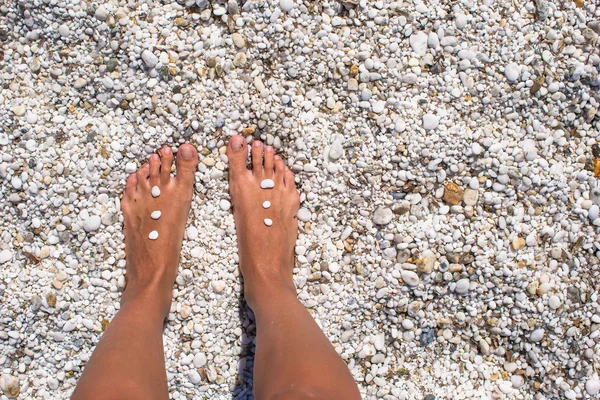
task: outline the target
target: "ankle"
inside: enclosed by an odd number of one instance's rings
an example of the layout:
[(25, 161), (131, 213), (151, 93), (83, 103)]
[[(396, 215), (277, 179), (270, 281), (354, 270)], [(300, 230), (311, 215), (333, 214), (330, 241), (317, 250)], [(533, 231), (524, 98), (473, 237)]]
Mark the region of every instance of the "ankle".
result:
[(172, 300), (172, 289), (168, 290), (162, 285), (140, 285), (128, 282), (128, 283), (121, 297), (121, 308), (133, 305), (136, 307), (141, 307), (150, 312), (158, 312), (163, 318), (166, 317), (170, 309)]
[(250, 283), (244, 282), (244, 295), (246, 302), (251, 309), (256, 312), (258, 308), (276, 303), (283, 298), (297, 298), (296, 288), (291, 277), (288, 279), (272, 279), (260, 282), (254, 281)]

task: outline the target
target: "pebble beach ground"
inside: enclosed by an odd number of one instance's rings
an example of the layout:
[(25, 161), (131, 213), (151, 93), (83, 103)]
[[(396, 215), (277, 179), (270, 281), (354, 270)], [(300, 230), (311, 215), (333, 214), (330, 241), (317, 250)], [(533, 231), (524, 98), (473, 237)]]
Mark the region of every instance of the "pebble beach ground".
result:
[(119, 202), (126, 177), (163, 144), (194, 143), (201, 153), (194, 198), (169, 320), (164, 332), (168, 376), (172, 399), (252, 399), (252, 371), (255, 329), (250, 311), (240, 307), (241, 287), (227, 179), (226, 139), (237, 132), (273, 145), (296, 174), (302, 200), (295, 275), (299, 296), (353, 372), (365, 399), (590, 399), (600, 394), (600, 305), (598, 300), (600, 241), (600, 129), (600, 5), (593, 0), (325, 1), (294, 0), (162, 1), (17, 0), (0, 2), (0, 362), (0, 398), (67, 399), (102, 332), (118, 309), (125, 261)]

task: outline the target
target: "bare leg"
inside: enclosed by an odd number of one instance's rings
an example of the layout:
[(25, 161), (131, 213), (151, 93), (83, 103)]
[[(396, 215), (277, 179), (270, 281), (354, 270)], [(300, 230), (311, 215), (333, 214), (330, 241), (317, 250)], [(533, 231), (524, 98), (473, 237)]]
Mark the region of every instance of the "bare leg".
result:
[[(301, 399), (314, 398), (337, 399), (359, 399), (360, 395), (349, 370), (310, 315), (298, 300), (292, 278), (293, 256), (298, 227), (295, 216), (299, 206), (299, 196), (295, 186), (293, 173), (285, 168), (283, 161), (275, 155), (271, 146), (263, 150), (263, 144), (255, 140), (252, 147), (252, 170), (246, 169), (247, 149), (245, 138), (236, 135), (229, 141), (228, 150), (230, 173), (230, 190), (233, 203), (240, 259), (240, 266), (244, 279), (246, 300), (256, 316), (257, 328), (257, 341), (254, 380), (256, 399)], [(267, 190), (259, 188), (262, 179), (273, 179), (276, 187)], [(264, 222), (265, 217), (273, 221), (272, 227), (267, 227)], [(261, 204), (266, 200), (271, 202), (270, 208), (264, 209)]]
[[(179, 148), (177, 160), (177, 175), (174, 179), (170, 174), (173, 156), (169, 147), (161, 149), (162, 159), (157, 155), (152, 155), (148, 163), (128, 178), (122, 202), (127, 264), (127, 286), (122, 297), (120, 310), (107, 328), (85, 368), (71, 399), (167, 399), (168, 395), (162, 338), (162, 324), (170, 308), (173, 285), (176, 277), (185, 225), (191, 202), (195, 170), (197, 166), (197, 151), (187, 143)], [(160, 196), (155, 198), (150, 194), (153, 186), (160, 187)], [(160, 234), (157, 240), (149, 240), (149, 234), (154, 229)], [(162, 215), (156, 220), (149, 217), (154, 210), (162, 211)]]

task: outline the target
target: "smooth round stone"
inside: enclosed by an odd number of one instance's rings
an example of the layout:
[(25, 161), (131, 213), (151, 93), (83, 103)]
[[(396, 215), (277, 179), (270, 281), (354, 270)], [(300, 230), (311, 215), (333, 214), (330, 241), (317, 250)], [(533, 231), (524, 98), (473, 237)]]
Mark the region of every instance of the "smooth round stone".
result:
[(69, 25), (63, 24), (59, 26), (58, 31), (61, 37), (68, 37), (70, 34), (70, 30), (68, 26)]
[(414, 323), (409, 319), (404, 319), (401, 324), (403, 328), (403, 329), (408, 330), (412, 330), (414, 327)]
[(585, 387), (586, 391), (589, 395), (593, 396), (599, 393), (600, 391), (600, 380), (598, 379), (591, 379), (586, 382)]
[(262, 189), (269, 189), (274, 188), (274, 181), (271, 179), (266, 179), (262, 180), (260, 185)]
[(219, 207), (224, 211), (230, 210), (231, 204), (228, 200), (222, 199), (219, 203)]
[(555, 295), (552, 295), (548, 300), (548, 305), (551, 309), (555, 310), (559, 308), (561, 305), (561, 301), (559, 297)]
[(153, 186), (151, 189), (151, 195), (155, 198), (160, 196), (161, 192), (159, 187), (157, 186)]
[(108, 17), (109, 14), (107, 10), (102, 6), (101, 6), (97, 8), (94, 15), (95, 17), (96, 18), (101, 21), (105, 21)]
[(329, 156), (330, 160), (335, 161), (342, 157), (343, 153), (343, 147), (340, 141), (336, 139), (332, 144), (329, 150)]
[(288, 12), (292, 10), (295, 6), (294, 1), (292, 0), (280, 0), (279, 5), (280, 3), (280, 7), (283, 11)]
[(502, 393), (506, 394), (510, 394), (513, 390), (512, 383), (508, 381), (500, 381), (499, 385), (498, 383), (498, 388)]
[(264, 224), (269, 227), (272, 226), (273, 222), (271, 219), (267, 218), (264, 219)]
[(186, 235), (189, 240), (194, 240), (198, 238), (199, 232), (197, 228), (195, 226), (191, 225), (186, 230)]
[(101, 220), (100, 216), (94, 215), (85, 219), (83, 223), (83, 227), (86, 232), (91, 232), (95, 231), (99, 229), (101, 225)]
[(340, 268), (339, 264), (334, 262), (330, 262), (332, 263), (329, 263), (328, 268), (329, 271), (334, 274), (338, 272), (339, 272)]
[(159, 60), (159, 58), (150, 51), (148, 50), (144, 50), (141, 55), (141, 57), (143, 61), (148, 68), (152, 68), (158, 64)]
[(154, 230), (150, 232), (148, 237), (149, 237), (150, 240), (155, 240), (157, 239), (159, 235), (157, 231), (155, 230)]
[(423, 117), (423, 128), (428, 131), (433, 130), (438, 127), (439, 123), (439, 117), (433, 114), (425, 114)]
[(509, 82), (514, 82), (518, 80), (521, 74), (521, 66), (515, 63), (510, 63), (506, 65), (505, 70), (505, 76)]
[(530, 338), (529, 338), (531, 342), (540, 342), (543, 338), (545, 334), (545, 331), (542, 329), (536, 329), (530, 334)]
[(468, 22), (466, 15), (462, 14), (458, 14), (456, 17), (455, 22), (455, 24), (457, 28), (462, 30), (463, 29), (467, 26), (467, 22)]
[(513, 375), (511, 378), (511, 382), (513, 387), (517, 389), (521, 388), (523, 386), (524, 382), (524, 378), (520, 375)]
[(459, 294), (463, 294), (467, 292), (469, 290), (470, 286), (470, 282), (468, 278), (464, 278), (457, 281), (455, 289), (455, 292)]
[(221, 280), (216, 280), (218, 281), (213, 281), (211, 282), (211, 286), (214, 292), (217, 293), (222, 293), (226, 287), (226, 283), (225, 282)]
[(418, 285), (420, 281), (420, 279), (416, 272), (408, 270), (403, 270), (401, 273), (401, 277), (404, 282), (408, 285), (413, 287)]
[(1, 251), (0, 252), (0, 264), (2, 264), (8, 261), (12, 260), (13, 256), (13, 252), (9, 250), (3, 250)]
[(594, 221), (599, 217), (600, 213), (600, 207), (597, 205), (595, 204), (591, 206), (588, 211), (588, 218), (592, 221)]
[(271, 202), (269, 201), (265, 201), (262, 203), (262, 207), (265, 209), (266, 209), (270, 208), (271, 204)]
[(202, 382), (202, 378), (198, 371), (194, 370), (196, 369), (191, 369), (188, 373), (188, 377), (191, 383), (195, 385), (199, 384)]
[(200, 368), (206, 365), (207, 361), (207, 358), (205, 354), (201, 352), (200, 352), (196, 354), (193, 359), (193, 363), (194, 367), (199, 368)]
[(125, 172), (130, 174), (135, 172), (137, 170), (136, 165), (135, 163), (131, 162), (130, 162), (126, 164), (125, 168)]
[(246, 44), (245, 40), (242, 35), (236, 32), (232, 34), (232, 39), (234, 43), (237, 48), (242, 48), (246, 46)]
[(151, 213), (151, 218), (154, 220), (158, 220), (161, 216), (162, 215), (161, 211), (157, 210)]
[(305, 222), (309, 221), (310, 220), (312, 215), (310, 211), (311, 210), (309, 210), (305, 208), (300, 208), (297, 213), (297, 217), (300, 221)]
[(385, 225), (389, 224), (392, 220), (394, 215), (392, 210), (390, 208), (386, 207), (380, 207), (374, 212), (373, 219), (373, 223), (377, 224), (378, 225)]

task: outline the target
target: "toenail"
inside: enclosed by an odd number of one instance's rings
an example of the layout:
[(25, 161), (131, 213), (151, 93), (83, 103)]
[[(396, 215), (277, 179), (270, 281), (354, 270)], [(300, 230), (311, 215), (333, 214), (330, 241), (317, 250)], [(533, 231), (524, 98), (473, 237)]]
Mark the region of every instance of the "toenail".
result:
[(267, 146), (265, 151), (268, 152), (272, 152), (273, 150), (274, 149), (270, 146)]
[(165, 154), (171, 154), (171, 149), (167, 146), (163, 148), (162, 151)]
[(179, 149), (179, 154), (183, 160), (191, 160), (193, 157), (193, 153), (192, 149), (188, 146), (184, 146)]
[(275, 157), (275, 160), (281, 160), (281, 157), (277, 155), (275, 155), (274, 159)]
[(259, 141), (254, 141), (253, 144), (254, 147), (259, 147), (263, 144)]
[(152, 159), (150, 160), (157, 161), (159, 160), (159, 156), (156, 154), (152, 154), (150, 158)]
[(231, 146), (232, 150), (237, 151), (243, 150), (241, 149), (243, 148), (245, 141), (245, 139), (240, 136), (236, 136), (231, 139)]

